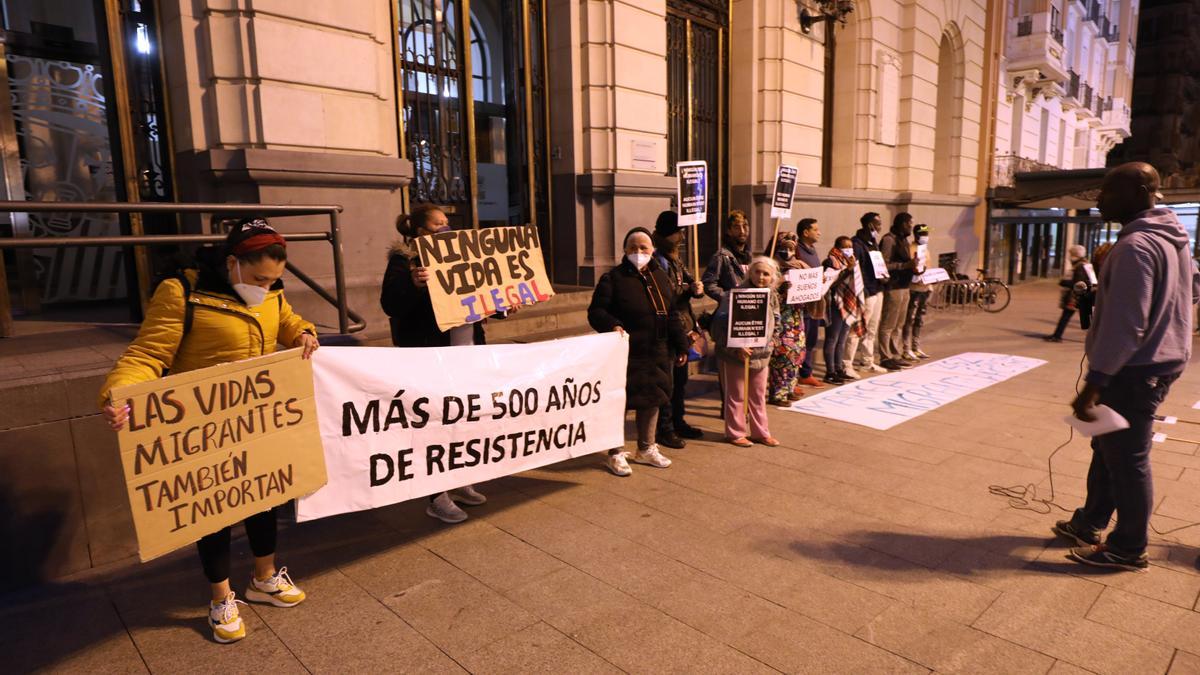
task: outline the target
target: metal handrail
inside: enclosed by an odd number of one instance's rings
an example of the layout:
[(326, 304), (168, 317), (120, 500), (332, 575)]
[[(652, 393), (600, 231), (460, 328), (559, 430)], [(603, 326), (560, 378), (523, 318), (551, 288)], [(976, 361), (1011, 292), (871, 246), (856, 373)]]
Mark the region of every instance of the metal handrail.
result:
[[(326, 289), (290, 262), (286, 268), (320, 297), (337, 308), (339, 333), (346, 334), (362, 331), (366, 326), (365, 320), (347, 306), (344, 262), (338, 214), (343, 210), (340, 205), (219, 204), (211, 203), (137, 203), (0, 201), (0, 212), (19, 213), (130, 213), (209, 214), (281, 216), (323, 215), (329, 218), (329, 231), (322, 232), (280, 233), (288, 241), (329, 241), (333, 250), (335, 294), (331, 295)], [(217, 234), (198, 235), (129, 235), (86, 237), (0, 237), (0, 250), (7, 248), (60, 248), (94, 246), (117, 246), (126, 247), (223, 242), (226, 236)], [(0, 293), (4, 294), (2, 305), (4, 315), (0, 316), (0, 337), (6, 337), (11, 318), (7, 300), (8, 292), (6, 280), (0, 277)]]

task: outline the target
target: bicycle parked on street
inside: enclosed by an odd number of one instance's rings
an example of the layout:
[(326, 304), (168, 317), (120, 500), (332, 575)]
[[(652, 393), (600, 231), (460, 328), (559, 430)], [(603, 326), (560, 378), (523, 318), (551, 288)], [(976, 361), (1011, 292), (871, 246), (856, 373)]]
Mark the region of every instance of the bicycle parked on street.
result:
[(1011, 291), (1007, 284), (998, 278), (986, 276), (986, 270), (978, 269), (976, 279), (956, 272), (959, 263), (955, 257), (946, 267), (953, 277), (949, 280), (937, 283), (934, 287), (934, 294), (930, 299), (929, 306), (933, 309), (956, 309), (960, 311), (981, 310), (991, 313), (998, 313), (1007, 308), (1011, 301)]

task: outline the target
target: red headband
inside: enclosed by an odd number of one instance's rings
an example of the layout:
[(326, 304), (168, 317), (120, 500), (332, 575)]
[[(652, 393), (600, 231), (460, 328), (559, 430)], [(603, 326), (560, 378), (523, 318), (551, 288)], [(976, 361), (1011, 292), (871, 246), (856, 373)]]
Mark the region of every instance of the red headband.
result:
[(286, 247), (286, 241), (281, 235), (274, 231), (265, 231), (253, 235), (241, 241), (233, 247), (232, 254), (236, 256), (241, 256), (262, 250), (272, 245), (277, 244)]

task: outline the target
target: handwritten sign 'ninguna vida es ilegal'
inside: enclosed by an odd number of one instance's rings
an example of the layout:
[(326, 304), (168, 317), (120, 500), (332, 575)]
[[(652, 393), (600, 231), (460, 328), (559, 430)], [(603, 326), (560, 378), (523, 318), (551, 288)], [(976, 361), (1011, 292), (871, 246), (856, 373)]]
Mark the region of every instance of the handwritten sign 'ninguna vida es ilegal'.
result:
[(544, 264), (537, 226), (526, 225), (464, 230), (450, 230), (417, 238), (417, 245), (422, 264), (430, 270), (429, 292), (439, 329), (445, 331), (455, 327), (478, 322), (489, 316), (508, 311), (516, 307), (545, 301), (554, 295)]
[(129, 423), (117, 435), (141, 561), (153, 559), (268, 509), (318, 490), (327, 480), (315, 405), (311, 362), (300, 358), (301, 350), (295, 349), (113, 389), (113, 401), (130, 405)]

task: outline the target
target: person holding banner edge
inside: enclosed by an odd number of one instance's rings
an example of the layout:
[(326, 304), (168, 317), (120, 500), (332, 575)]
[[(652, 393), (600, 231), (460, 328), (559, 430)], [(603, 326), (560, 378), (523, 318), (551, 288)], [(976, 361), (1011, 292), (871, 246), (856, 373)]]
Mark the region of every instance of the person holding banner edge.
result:
[[(751, 348), (728, 346), (732, 293), (725, 293), (713, 317), (712, 330), (724, 383), (724, 413), (725, 438), (730, 444), (740, 447), (751, 447), (755, 441), (773, 448), (781, 443), (770, 434), (766, 407), (769, 363), (773, 345)], [(767, 335), (774, 334), (773, 324), (778, 324), (780, 307), (779, 296), (774, 290), (780, 279), (778, 267), (769, 257), (761, 256), (753, 259), (749, 267), (748, 275), (738, 288), (770, 288), (767, 315), (772, 326), (768, 326)]]
[(620, 448), (610, 450), (605, 466), (614, 474), (623, 477), (631, 475), (630, 461), (661, 468), (670, 467), (671, 460), (662, 455), (656, 441), (657, 419), (661, 407), (672, 399), (673, 367), (686, 364), (688, 344), (669, 279), (660, 266), (654, 263), (652, 236), (647, 228), (635, 227), (626, 234), (623, 244), (625, 254), (620, 264), (602, 275), (595, 288), (588, 312), (589, 325), (598, 333), (617, 332), (629, 337), (629, 353), (626, 374), (626, 409), (635, 411), (637, 431), (637, 450), (631, 454)]
[[(705, 297), (702, 283), (696, 280), (679, 254), (684, 237), (684, 228), (680, 227), (678, 214), (673, 211), (662, 211), (657, 218), (653, 237), (655, 245), (654, 259), (669, 278), (675, 298), (675, 308), (688, 338), (689, 350), (695, 345), (699, 338), (697, 321), (692, 308), (691, 300)], [(703, 437), (703, 432), (687, 423), (684, 418), (686, 386), (688, 381), (688, 363), (674, 365), (671, 401), (660, 408), (656, 436), (657, 443), (667, 447), (681, 449), (687, 445), (685, 439), (695, 439)]]
[[(450, 228), (446, 214), (436, 206), (424, 204), (414, 207), (408, 215), (401, 214), (396, 220), (396, 229), (402, 238), (391, 249), (381, 289), (380, 303), (389, 318), (393, 346), (410, 348), (481, 345), (485, 343), (483, 321), (456, 327), (444, 332), (439, 329), (428, 288), (430, 273), (421, 263), (414, 243), (417, 237), (442, 232)], [(486, 503), (486, 497), (472, 485), (430, 496), (426, 514), (449, 525), (465, 521), (469, 516), (458, 504), (477, 506)], [(516, 309), (511, 307), (507, 313), (498, 314), (497, 318), (503, 318)]]
[[(168, 370), (176, 374), (275, 352), (276, 342), (303, 350), (302, 357), (308, 359), (319, 346), (314, 325), (293, 312), (283, 293), (282, 277), (287, 257), (285, 240), (263, 218), (237, 220), (222, 247), (204, 247), (196, 252), (197, 269), (188, 269), (158, 284), (137, 337), (115, 364), (100, 392), (102, 414), (115, 432), (123, 429), (129, 418), (129, 407), (113, 405), (109, 392), (115, 387), (153, 380), (165, 375)], [(276, 509), (272, 508), (244, 520), (248, 542), (254, 557), (254, 570), (245, 594), (248, 600), (290, 608), (305, 600), (305, 593), (291, 581), (286, 567), (275, 567), (277, 535)], [(203, 569), (210, 586), (209, 623), (216, 642), (232, 643), (245, 637), (245, 628), (236, 605), (242, 604), (230, 587), (231, 527), (202, 537), (196, 544)]]

